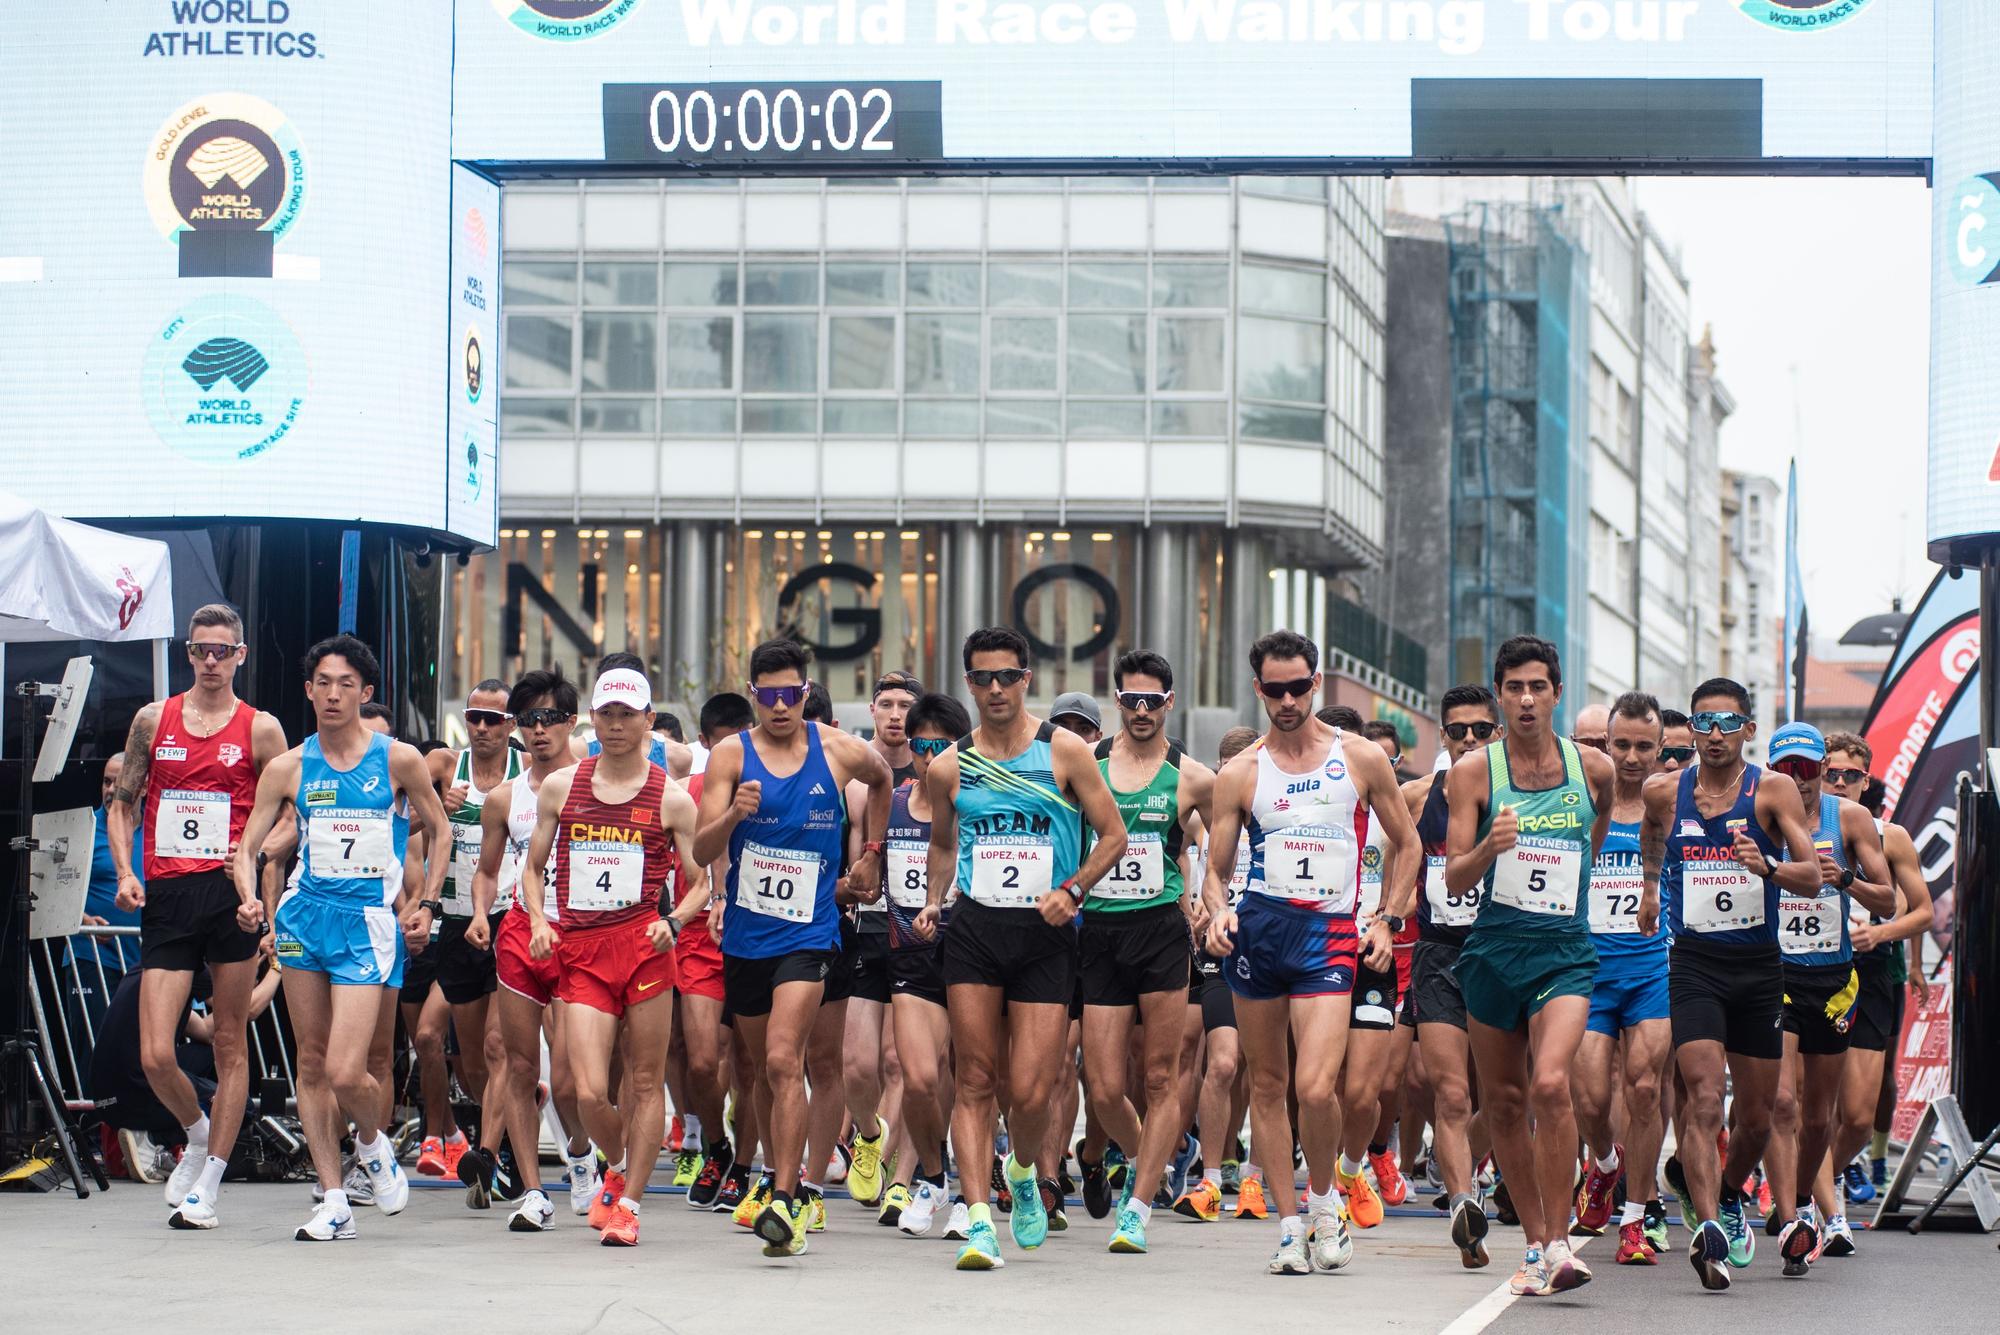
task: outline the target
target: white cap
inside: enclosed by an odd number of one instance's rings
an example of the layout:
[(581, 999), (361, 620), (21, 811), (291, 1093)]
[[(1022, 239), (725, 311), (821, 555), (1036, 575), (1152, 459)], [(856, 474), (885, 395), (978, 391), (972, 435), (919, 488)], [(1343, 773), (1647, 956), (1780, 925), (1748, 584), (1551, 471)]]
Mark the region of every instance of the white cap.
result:
[(638, 712), (652, 711), (650, 682), (643, 674), (628, 668), (620, 668), (603, 673), (596, 680), (589, 707), (594, 711), (612, 704), (624, 705)]

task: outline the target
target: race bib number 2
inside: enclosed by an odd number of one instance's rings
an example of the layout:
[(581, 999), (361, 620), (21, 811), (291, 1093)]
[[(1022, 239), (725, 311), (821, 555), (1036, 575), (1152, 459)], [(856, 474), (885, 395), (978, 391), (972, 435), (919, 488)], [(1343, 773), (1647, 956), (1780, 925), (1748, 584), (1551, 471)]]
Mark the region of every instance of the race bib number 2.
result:
[(216, 859), (227, 857), (231, 801), (229, 794), (184, 790), (163, 790), (159, 799), (153, 836), (153, 851), (158, 857)]
[(1053, 847), (1046, 841), (1009, 842), (995, 839), (981, 839), (973, 845), (970, 895), (974, 901), (989, 907), (1031, 907), (1053, 887)]

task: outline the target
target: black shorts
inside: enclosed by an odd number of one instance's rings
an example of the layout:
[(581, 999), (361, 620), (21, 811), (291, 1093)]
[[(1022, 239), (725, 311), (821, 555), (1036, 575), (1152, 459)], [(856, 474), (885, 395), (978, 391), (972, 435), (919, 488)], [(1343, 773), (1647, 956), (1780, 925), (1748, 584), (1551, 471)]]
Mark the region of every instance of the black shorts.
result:
[(1787, 966), (1784, 972), (1784, 1030), (1797, 1036), (1800, 1052), (1805, 1055), (1840, 1055), (1848, 1051), (1859, 991), (1858, 973), (1851, 963), (1813, 967)]
[(855, 964), (859, 950), (859, 934), (851, 915), (843, 914), (840, 919), (840, 947), (833, 955), (831, 966), (826, 976), (821, 1004), (826, 1005), (846, 1001), (852, 994)]
[(441, 957), (440, 945), (443, 930), (441, 926), (439, 934), (428, 940), (421, 951), (407, 953), (399, 995), (399, 1003), (403, 1005), (422, 1006), (438, 980)]
[(780, 985), (797, 982), (826, 983), (836, 964), (836, 952), (824, 950), (802, 950), (765, 958), (724, 957), (725, 1013), (732, 1017), (758, 1018), (770, 1014), (774, 990)]
[(1075, 928), (1050, 926), (1033, 908), (991, 908), (965, 898), (953, 910), (951, 925), (945, 935), (940, 965), (946, 986), (968, 984), (999, 987), (1009, 1003), (1071, 1005), (1078, 995), (1078, 940)]
[(852, 949), (843, 949), (840, 966), (848, 975), (847, 996), (887, 1005), (891, 996), (890, 945), (885, 915), (863, 915), (855, 936)]
[(946, 991), (940, 963), (942, 947), (941, 942), (891, 950), (888, 957), (888, 971), (892, 996), (906, 996), (915, 997), (942, 1007), (946, 1004)]
[(140, 969), (194, 972), (203, 966), (241, 962), (256, 956), (260, 936), (240, 929), (235, 916), (241, 901), (229, 872), (219, 870), (182, 877), (157, 879), (145, 884), (146, 899), (141, 911)]
[(1404, 1009), (1406, 1015), (1413, 1015), (1414, 1025), (1446, 1024), (1464, 1031), (1467, 1024), (1465, 1002), (1454, 970), (1462, 947), (1445, 941), (1421, 939), (1414, 945), (1412, 953), (1410, 997)]
[(505, 911), (489, 917), (489, 945), (483, 950), (472, 947), (465, 939), (470, 918), (446, 917), (437, 936), (424, 953), (435, 956), (434, 974), (447, 1002), (454, 1005), (470, 1004), (493, 993), (497, 987), (497, 964), (491, 941), (497, 936)]
[(1856, 957), (1855, 963), (1860, 989), (1853, 1025), (1849, 1037), (1851, 1047), (1871, 1051), (1887, 1051), (1899, 1041), (1905, 991), (1905, 986), (1892, 978), (1890, 959), (1871, 955)]
[(1669, 953), (1669, 1004), (1673, 1043), (1676, 1047), (1695, 1041), (1720, 1041), (1729, 1054), (1773, 1060), (1783, 1057), (1785, 976), (1776, 944), (1744, 951), (1692, 947), (1677, 939)]
[(1376, 971), (1358, 963), (1351, 998), (1352, 1007), (1350, 1029), (1386, 1032), (1395, 1029), (1399, 996), (1397, 972), (1392, 958), (1391, 966), (1385, 971)]
[(1078, 944), (1078, 961), (1085, 1006), (1135, 1007), (1143, 995), (1187, 990), (1192, 943), (1186, 915), (1177, 901), (1141, 909), (1111, 913), (1086, 913)]
[(1232, 993), (1224, 976), (1225, 961), (1202, 952), (1193, 959), (1190, 1001), (1200, 1004), (1204, 1033), (1237, 1027)]

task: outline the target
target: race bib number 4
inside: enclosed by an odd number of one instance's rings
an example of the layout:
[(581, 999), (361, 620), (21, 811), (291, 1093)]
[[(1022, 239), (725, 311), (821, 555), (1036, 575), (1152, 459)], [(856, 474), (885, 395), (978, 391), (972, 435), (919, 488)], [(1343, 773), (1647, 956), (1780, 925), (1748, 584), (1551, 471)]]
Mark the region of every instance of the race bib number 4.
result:
[(1628, 863), (1616, 863), (1608, 866), (1600, 865), (1593, 869), (1589, 897), (1589, 922), (1591, 933), (1598, 935), (1636, 935), (1640, 931), (1638, 913), (1644, 885), (1642, 870)]
[(928, 845), (915, 843), (890, 843), (885, 850), (885, 873), (887, 898), (894, 906), (914, 913), (924, 908), (927, 902), (927, 879)]
[(1841, 896), (1837, 890), (1823, 890), (1820, 895), (1812, 897), (1783, 894), (1779, 900), (1779, 938), (1782, 953), (1790, 955), (1803, 955), (1837, 952), (1841, 945)]
[(230, 825), (231, 800), (229, 794), (182, 790), (163, 790), (158, 803), (153, 838), (153, 852), (157, 857), (219, 859), (227, 856)]
[(988, 838), (975, 841), (972, 851), (972, 871), (970, 893), (974, 901), (989, 907), (1031, 907), (1053, 887), (1053, 848), (1049, 842), (1029, 840), (1012, 841)]
[(1266, 889), (1273, 895), (1312, 901), (1336, 914), (1354, 912), (1358, 880), (1353, 839), (1329, 828), (1302, 827), (1268, 834), (1264, 839), (1263, 866)]
[(753, 912), (795, 923), (810, 923), (814, 915), (820, 866), (818, 857), (746, 843), (738, 866), (738, 902)]
[(1496, 860), (1493, 875), (1493, 901), (1522, 911), (1547, 916), (1572, 916), (1586, 850), (1571, 842), (1522, 835), (1514, 848)]
[(1437, 925), (1454, 928), (1471, 926), (1476, 920), (1480, 893), (1477, 884), (1456, 895), (1448, 890), (1445, 879), (1446, 858), (1442, 856), (1427, 856), (1425, 888), (1432, 921)]
[(1708, 933), (1761, 927), (1765, 922), (1763, 888), (1737, 863), (1732, 861), (1709, 864), (1685, 863), (1682, 870), (1682, 921), (1691, 932)]
[(1096, 898), (1115, 901), (1139, 901), (1156, 897), (1164, 892), (1164, 845), (1157, 834), (1135, 834), (1130, 836), (1126, 851), (1091, 891)]
[(632, 907), (641, 900), (644, 884), (645, 854), (642, 846), (611, 841), (585, 841), (571, 840), (569, 847), (566, 905), (569, 910), (588, 912), (615, 911)]
[(308, 826), (308, 847), (311, 871), (315, 877), (338, 878), (381, 877), (387, 873), (391, 852), (391, 820), (387, 811), (333, 808), (312, 811)]

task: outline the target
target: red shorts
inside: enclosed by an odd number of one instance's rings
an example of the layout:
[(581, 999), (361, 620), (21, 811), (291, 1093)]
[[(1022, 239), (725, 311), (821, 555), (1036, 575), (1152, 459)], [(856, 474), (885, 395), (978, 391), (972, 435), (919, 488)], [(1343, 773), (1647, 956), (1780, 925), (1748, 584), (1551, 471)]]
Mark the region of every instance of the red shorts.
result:
[(676, 986), (682, 993), (713, 999), (719, 1003), (724, 1000), (723, 973), (723, 956), (719, 945), (709, 936), (705, 915), (694, 920), (682, 933), (677, 942), (674, 954), (678, 977)]
[(534, 960), (529, 951), (531, 928), (528, 913), (517, 904), (505, 914), (495, 935), (494, 946), (499, 984), (545, 1008), (556, 995), (559, 967), (555, 956), (542, 960)]
[(647, 931), (654, 919), (648, 918), (599, 928), (563, 928), (555, 955), (561, 971), (555, 994), (566, 1003), (585, 1006), (619, 1017), (630, 1007), (663, 996), (670, 996), (676, 977), (674, 950), (656, 951)]
[(1410, 996), (1411, 974), (1414, 943), (1397, 943), (1394, 948), (1394, 960), (1398, 983), (1398, 998), (1406, 998)]

